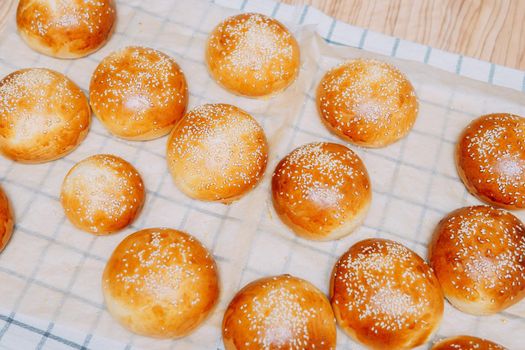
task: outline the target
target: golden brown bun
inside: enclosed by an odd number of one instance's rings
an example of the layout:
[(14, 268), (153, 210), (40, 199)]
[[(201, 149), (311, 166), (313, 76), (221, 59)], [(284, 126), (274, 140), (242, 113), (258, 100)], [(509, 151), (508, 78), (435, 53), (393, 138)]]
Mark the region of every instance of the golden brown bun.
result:
[(14, 223), (13, 213), (8, 199), (4, 191), (0, 187), (0, 253), (5, 248), (11, 237), (13, 231)]
[(174, 129), (169, 137), (167, 151), (167, 160), (169, 168), (175, 183), (179, 189), (191, 198), (207, 201), (217, 201), (229, 203), (237, 199), (256, 186), (263, 175), (266, 168), (268, 147), (265, 135), (263, 130), (254, 118), (244, 111), (234, 106), (226, 104), (207, 104), (198, 107), (187, 113)]
[(418, 112), (418, 101), (412, 85), (400, 71), (388, 63), (375, 60), (363, 59), (357, 59), (348, 61), (334, 68), (325, 74), (318, 87), (317, 94), (317, 104), (321, 119), (328, 128), (343, 139), (355, 144), (366, 147), (384, 147), (404, 137), (411, 129), (416, 119)]
[(525, 209), (525, 119), (515, 115), (507, 114), (491, 114), (480, 117), (469, 124), (465, 129), (459, 139), (456, 150), (456, 162), (459, 175), (469, 191), (481, 200), (491, 204), (509, 209)]
[(370, 205), (372, 192), (369, 177), (364, 164), (355, 153), (343, 145), (332, 143), (311, 143), (297, 148), (289, 154), (277, 165), (272, 178), (272, 194), (274, 207), (281, 220), (301, 237), (314, 240), (326, 240), (337, 239), (349, 234), (363, 222)]
[(300, 64), (300, 51), (297, 41), (286, 27), (276, 20), (260, 14), (250, 13), (245, 13), (227, 18), (214, 29), (208, 40), (206, 54), (207, 65), (211, 75), (218, 83), (231, 92), (240, 95), (251, 97), (262, 97), (277, 94), (292, 84), (298, 75)]
[(249, 284), (239, 291), (229, 305), (224, 315), (222, 331), (225, 350), (294, 349), (310, 350), (317, 349), (336, 349), (336, 326), (334, 316), (326, 296), (310, 283), (304, 280), (287, 275), (258, 279)]
[(51, 70), (38, 68), (33, 68), (15, 71), (0, 81), (0, 151), (7, 157), (13, 160), (25, 163), (39, 163), (54, 160), (62, 157), (74, 150), (87, 135), (91, 120), (91, 114), (87, 99), (79, 87), (62, 74)]
[(184, 74), (174, 60), (161, 52), (149, 48), (139, 47), (128, 47), (111, 54), (102, 60), (93, 74), (90, 85), (90, 102), (95, 114), (111, 133), (119, 137), (130, 140), (149, 140), (166, 135), (181, 118), (186, 108), (188, 100), (188, 90)]
[(436, 343), (432, 348), (432, 350), (506, 350), (502, 346), (488, 340), (470, 336), (457, 336), (445, 339), (444, 339)]
[(141, 335), (159, 338), (177, 338), (186, 336), (201, 324), (207, 317), (216, 304), (219, 296), (219, 283), (216, 264), (208, 250), (198, 241), (188, 234), (168, 228), (154, 228), (139, 231), (125, 238), (115, 250), (107, 263), (103, 275), (103, 291), (107, 307), (112, 316), (128, 329)]
[(111, 233), (122, 229), (134, 221), (142, 208), (145, 198), (145, 188), (140, 175), (133, 166), (121, 158), (111, 155), (95, 155), (80, 161), (69, 171), (64, 180), (61, 191), (61, 202), (67, 217), (77, 227), (88, 232), (100, 235)]
[(430, 247), (430, 262), (439, 280), (445, 295), (452, 305), (462, 311), (477, 315), (486, 315), (496, 313), (516, 303), (525, 297), (525, 227), (520, 220), (508, 212), (487, 206), (463, 207), (454, 211), (441, 220), (435, 231), (433, 241)]
[(382, 239), (367, 239), (354, 244), (338, 261), (333, 270), (330, 289), (331, 303), (339, 325), (351, 337), (372, 349), (408, 349), (424, 344), (438, 328), (443, 314), (444, 300), (439, 284), (430, 267), (415, 253), (399, 243)]
[(99, 0), (95, 1), (75, 0), (20, 0), (17, 12), (17, 24), (19, 32), (24, 41), (33, 49), (41, 53), (58, 58), (79, 58), (90, 54), (102, 47), (110, 36), (116, 19), (116, 12), (113, 0)]

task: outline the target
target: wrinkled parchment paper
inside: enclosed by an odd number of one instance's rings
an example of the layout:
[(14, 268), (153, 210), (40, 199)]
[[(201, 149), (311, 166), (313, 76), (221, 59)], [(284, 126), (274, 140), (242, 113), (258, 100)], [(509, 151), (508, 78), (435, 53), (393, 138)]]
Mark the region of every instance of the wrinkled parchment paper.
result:
[[(0, 313), (89, 348), (221, 349), (220, 324), (225, 307), (238, 289), (250, 281), (263, 276), (288, 273), (308, 280), (327, 293), (330, 271), (337, 258), (356, 241), (370, 237), (384, 237), (403, 243), (426, 258), (430, 235), (437, 222), (448, 212), (459, 207), (479, 202), (467, 192), (458, 178), (453, 161), (453, 146), (462, 128), (474, 117), (491, 112), (511, 112), (525, 116), (525, 98), (523, 94), (460, 77), (423, 64), (384, 57), (353, 48), (328, 46), (315, 32), (314, 28), (295, 26), (293, 22), (287, 23), (299, 40), (302, 52), (302, 67), (298, 80), (282, 94), (270, 100), (253, 100), (234, 96), (223, 90), (210, 79), (203, 63), (205, 41), (208, 33), (219, 21), (235, 12), (202, 0), (184, 1), (157, 0), (153, 1), (126, 0), (118, 2), (118, 22), (115, 34), (103, 49), (89, 57), (76, 60), (58, 60), (40, 55), (28, 48), (17, 35), (13, 11), (0, 37), (0, 76), (24, 67), (46, 67), (65, 73), (86, 91), (91, 75), (99, 61), (110, 52), (127, 45), (144, 45), (160, 50), (174, 57), (185, 72), (191, 93), (190, 108), (204, 103), (221, 102), (234, 104), (250, 112), (264, 126), (272, 150), (264, 182), (240, 201), (228, 206), (191, 200), (180, 193), (172, 183), (164, 159), (166, 138), (145, 142), (126, 142), (111, 136), (95, 118), (89, 135), (79, 148), (64, 159), (40, 165), (22, 165), (0, 158), (0, 179), (13, 204), (16, 215), (17, 227), (9, 246), (0, 256)], [(339, 241), (322, 243), (297, 239), (273, 214), (269, 192), (269, 177), (278, 160), (295, 147), (311, 141), (327, 140), (344, 143), (330, 134), (321, 124), (315, 108), (315, 88), (324, 72), (341, 61), (356, 57), (373, 57), (390, 61), (406, 73), (415, 86), (421, 104), (420, 113), (414, 129), (407, 138), (384, 149), (366, 150), (350, 145), (363, 159), (371, 176), (374, 191), (372, 205), (365, 224), (352, 235)], [(139, 228), (166, 226), (183, 230), (195, 236), (212, 250), (219, 266), (222, 286), (220, 302), (212, 316), (192, 336), (174, 341), (160, 341), (133, 335), (122, 328), (104, 309), (100, 283), (105, 261), (121, 240)], [(131, 228), (107, 237), (95, 237), (74, 228), (65, 218), (58, 200), (60, 185), (67, 171), (78, 161), (97, 153), (116, 154), (131, 162), (143, 176), (148, 192), (144, 211)], [(442, 325), (433, 340), (452, 335), (467, 334), (489, 338), (514, 350), (525, 347), (525, 301), (499, 314), (487, 317), (475, 317), (459, 312), (447, 304)], [(1, 326), (5, 328), (0, 344), (10, 348), (17, 333), (13, 326)], [(338, 344), (341, 349), (362, 349), (339, 331)], [(21, 335), (15, 342), (21, 349), (27, 340)], [(46, 338), (43, 342), (44, 347), (60, 344)], [(516, 212), (520, 218), (525, 219), (525, 214)]]

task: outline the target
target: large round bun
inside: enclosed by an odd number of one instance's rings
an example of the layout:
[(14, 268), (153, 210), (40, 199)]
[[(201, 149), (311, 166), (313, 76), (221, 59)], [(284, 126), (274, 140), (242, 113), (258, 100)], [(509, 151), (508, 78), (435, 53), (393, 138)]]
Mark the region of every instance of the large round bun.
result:
[(266, 168), (268, 147), (265, 135), (263, 130), (254, 118), (244, 111), (234, 106), (225, 104), (208, 104), (196, 108), (187, 113), (171, 134), (168, 141), (167, 156), (168, 165), (176, 185), (182, 191), (191, 198), (207, 201), (217, 201), (229, 203), (239, 198), (254, 187), (260, 180)]
[(54, 160), (64, 156), (76, 148), (81, 141), (86, 137), (89, 129), (91, 118), (89, 105), (86, 97), (77, 85), (62, 74), (46, 69), (35, 68), (20, 70), (12, 73), (0, 81), (0, 151), (7, 157), (13, 160), (26, 163), (38, 163)]
[(311, 350), (316, 349), (336, 349), (336, 326), (334, 316), (326, 296), (310, 283), (304, 280), (287, 275), (258, 279), (249, 284), (239, 291), (230, 303), (224, 315), (222, 330), (224, 346), (226, 350), (293, 349)]
[(219, 282), (215, 261), (206, 248), (198, 241), (189, 235), (179, 231), (165, 228), (153, 228), (139, 231), (125, 238), (114, 251), (106, 265), (103, 275), (103, 291), (107, 307), (112, 316), (131, 331), (141, 335), (159, 338), (179, 338), (187, 335), (200, 325), (208, 316), (216, 304), (219, 296)]
[(131, 140), (150, 140), (168, 134), (184, 113), (188, 102), (188, 89), (184, 74), (174, 60), (161, 52), (149, 48), (139, 47), (127, 47), (109, 55), (101, 61), (93, 74), (90, 85), (90, 102), (95, 114), (110, 132), (119, 137)]
[(470, 336), (457, 336), (445, 339), (444, 339), (436, 343), (432, 348), (432, 350), (505, 350), (504, 347), (488, 340)]
[(275, 94), (287, 88), (297, 77), (300, 65), (300, 53), (298, 44), (293, 36), (286, 27), (276, 20), (260, 14), (246, 13), (227, 18), (214, 29), (208, 40), (206, 54), (207, 65), (211, 75), (218, 83), (233, 93), (250, 97), (261, 97)]
[(114, 232), (122, 229), (134, 221), (142, 208), (145, 198), (145, 189), (140, 175), (133, 166), (121, 158), (111, 155), (95, 155), (80, 161), (69, 171), (64, 180), (61, 191), (61, 202), (67, 217), (77, 227), (88, 232), (100, 235)]
[(363, 163), (355, 153), (343, 145), (332, 143), (311, 143), (297, 148), (289, 154), (277, 165), (272, 178), (272, 194), (274, 207), (281, 220), (301, 237), (314, 240), (328, 240), (340, 238), (349, 234), (364, 221), (367, 212), (371, 201), (371, 186), (367, 171)]
[(468, 125), (460, 137), (456, 150), (456, 162), (459, 175), (470, 192), (482, 201), (509, 209), (525, 209), (525, 119), (515, 115), (507, 114), (491, 114), (480, 117)]
[(388, 63), (375, 60), (356, 59), (344, 63), (327, 72), (320, 83), (317, 92), (317, 104), (321, 119), (328, 128), (345, 140), (364, 147), (384, 147), (406, 136), (415, 122), (418, 112), (418, 101), (412, 85), (400, 71)]
[(368, 239), (356, 243), (339, 259), (334, 268), (331, 281), (330, 293), (332, 306), (339, 325), (351, 337), (372, 349), (408, 349), (424, 344), (438, 328), (443, 314), (444, 300), (439, 284), (430, 267), (415, 253), (399, 243), (382, 239)]
[(0, 253), (5, 248), (11, 237), (13, 231), (14, 223), (13, 213), (8, 198), (2, 188), (0, 188)]
[(452, 305), (465, 312), (477, 315), (484, 315), (496, 313), (516, 303), (525, 297), (525, 227), (521, 221), (509, 212), (487, 206), (476, 206), (462, 208), (452, 212), (442, 219), (436, 228), (433, 241), (430, 248), (430, 262), (439, 280), (445, 295)]
[(78, 58), (88, 55), (103, 46), (110, 36), (116, 17), (115, 5), (113, 0), (98, 0), (94, 1), (76, 0), (20, 0), (16, 16), (18, 29), (21, 36), (29, 46), (40, 53), (59, 58)]

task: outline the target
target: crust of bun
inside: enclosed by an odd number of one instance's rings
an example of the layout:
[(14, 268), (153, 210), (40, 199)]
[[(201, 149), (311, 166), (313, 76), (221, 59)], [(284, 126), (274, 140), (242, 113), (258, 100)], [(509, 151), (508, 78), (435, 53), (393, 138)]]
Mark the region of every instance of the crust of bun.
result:
[(334, 316), (328, 300), (325, 295), (309, 282), (289, 275), (280, 276), (263, 278), (250, 283), (239, 291), (230, 303), (224, 315), (222, 328), (223, 340), (226, 350), (291, 349), (302, 349), (306, 350), (323, 349), (336, 349), (336, 326)]
[(432, 348), (432, 350), (506, 350), (504, 347), (500, 345), (488, 340), (470, 336), (461, 335), (444, 339), (436, 343)]
[(287, 28), (278, 21), (261, 14), (245, 13), (227, 18), (216, 27), (209, 36), (206, 51), (206, 60), (209, 72), (215, 81), (229, 91), (239, 95), (250, 97), (270, 97), (282, 91), (292, 84), (298, 74), (300, 66), (300, 50), (296, 40)]
[(273, 204), (277, 214), (285, 224), (301, 237), (313, 240), (332, 240), (341, 238), (349, 234), (354, 230), (364, 221), (370, 205), (372, 194), (370, 180), (365, 166), (359, 157), (352, 151), (343, 145), (332, 143), (321, 142), (307, 144), (296, 149), (289, 154), (277, 165), (272, 178), (272, 192)]
[(469, 192), (486, 203), (513, 210), (514, 209), (525, 209), (525, 119), (515, 115), (501, 113), (482, 116), (469, 124), (465, 129), (459, 139), (456, 149), (456, 164), (459, 175)]
[(357, 59), (348, 61), (327, 72), (319, 84), (317, 91), (317, 106), (322, 121), (328, 129), (343, 139), (360, 146), (373, 148), (384, 147), (399, 140), (408, 134), (415, 122), (418, 112), (418, 101), (413, 87), (409, 80), (396, 68), (385, 62), (367, 59)]
[(487, 206), (463, 207), (452, 212), (442, 219), (436, 228), (430, 248), (430, 262), (439, 280), (445, 295), (452, 305), (464, 312), (477, 315), (487, 315), (497, 313), (525, 298), (525, 227), (521, 221), (510, 213), (503, 210)]
[(0, 81), (0, 151), (7, 157), (15, 161), (26, 163), (40, 163), (54, 160), (63, 157), (75, 149), (85, 138), (89, 130), (91, 119), (91, 113), (87, 99), (80, 88), (69, 79), (60, 73), (51, 70), (39, 68), (17, 70)]
[(86, 1), (80, 0), (56, 1), (50, 0), (19, 0), (16, 18), (19, 33), (23, 40), (33, 49), (40, 53), (57, 58), (79, 58), (91, 54), (103, 46), (112, 34), (116, 17), (115, 1), (109, 0)]
[(193, 237), (183, 232), (165, 228), (153, 228), (139, 231), (125, 238), (115, 250), (108, 261), (103, 274), (102, 284), (106, 305), (111, 315), (129, 330), (141, 335), (158, 338), (178, 338), (186, 336), (198, 327), (208, 316), (216, 305), (219, 295), (219, 282), (217, 269), (214, 259), (205, 247)]
[(13, 231), (14, 225), (14, 217), (12, 209), (7, 196), (1, 187), (0, 190), (0, 251), (1, 253), (8, 243), (11, 237)]
[(442, 317), (444, 306), (444, 299), (437, 279), (425, 261), (412, 251), (398, 243), (383, 239), (367, 239), (354, 244), (338, 261), (334, 267), (330, 287), (330, 294), (332, 306), (339, 325), (350, 337), (373, 349), (406, 349), (415, 347), (425, 343), (438, 328)]

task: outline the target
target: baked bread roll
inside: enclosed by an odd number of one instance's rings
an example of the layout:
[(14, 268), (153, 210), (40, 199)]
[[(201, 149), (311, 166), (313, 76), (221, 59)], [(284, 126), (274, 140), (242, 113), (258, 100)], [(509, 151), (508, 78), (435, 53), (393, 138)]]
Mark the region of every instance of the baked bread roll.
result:
[(438, 328), (443, 314), (444, 300), (440, 286), (430, 267), (415, 253), (399, 243), (383, 239), (367, 239), (354, 244), (338, 261), (333, 270), (330, 289), (331, 303), (339, 325), (352, 338), (372, 349), (409, 349), (424, 344)]
[(31, 48), (41, 53), (58, 58), (79, 58), (90, 54), (102, 47), (110, 36), (115, 23), (116, 15), (114, 0), (99, 0), (95, 1), (75, 0), (20, 0), (16, 16), (18, 29), (21, 37)]
[(89, 157), (79, 162), (69, 171), (64, 180), (61, 191), (61, 203), (68, 218), (74, 225), (85, 231), (99, 235), (103, 235), (121, 230), (133, 222), (141, 210), (145, 199), (145, 188), (140, 175), (132, 165), (117, 156), (101, 154)]
[(486, 115), (475, 120), (466, 127), (459, 139), (456, 150), (456, 161), (458, 172), (467, 189), (474, 195), (481, 200), (491, 204), (509, 209), (525, 209), (525, 119), (515, 115), (501, 113)]
[(225, 104), (208, 104), (198, 107), (187, 113), (174, 129), (168, 140), (167, 157), (168, 166), (175, 183), (180, 190), (191, 198), (207, 201), (217, 201), (225, 203), (230, 203), (237, 199), (256, 186), (262, 177), (266, 168), (268, 147), (265, 135), (263, 130), (254, 118), (244, 111), (234, 106)]
[(90, 102), (95, 114), (108, 130), (118, 137), (130, 140), (151, 140), (168, 134), (176, 123), (180, 120), (186, 108), (188, 100), (188, 89), (184, 74), (174, 60), (161, 52), (149, 48), (139, 47), (127, 47), (121, 50), (114, 52), (102, 60), (93, 74), (90, 85)]
[(496, 313), (516, 303), (525, 297), (525, 227), (520, 220), (508, 212), (487, 206), (463, 207), (454, 211), (441, 220), (436, 229), (430, 249), (430, 262), (442, 287), (444, 293), (450, 303), (461, 311), (477, 315), (486, 315)]
[(0, 187), (0, 251), (1, 253), (8, 243), (11, 237), (13, 231), (14, 223), (13, 212), (7, 196), (4, 191)]
[(286, 156), (277, 166), (272, 177), (272, 197), (275, 210), (284, 223), (298, 235), (304, 238), (315, 240), (328, 240), (337, 239), (349, 234), (363, 222), (370, 205), (372, 194), (370, 180), (364, 164), (355, 153), (342, 144), (326, 143), (312, 143), (299, 147)]
[(363, 147), (384, 147), (404, 137), (410, 131), (414, 124), (418, 113), (418, 101), (413, 87), (408, 79), (395, 67), (385, 62), (367, 59), (358, 59), (348, 61), (334, 68), (325, 74), (317, 89), (317, 104), (321, 119), (328, 129), (347, 141)]
[(432, 350), (505, 350), (504, 347), (488, 340), (470, 336), (457, 336), (445, 339), (444, 339), (436, 343), (432, 348)]
[(289, 275), (282, 275), (257, 280), (249, 284), (239, 291), (230, 303), (225, 313), (223, 320), (222, 332), (224, 345), (226, 350), (291, 349), (311, 350), (316, 349), (336, 349), (336, 328), (334, 316), (329, 303), (325, 295), (309, 282)]
[(250, 97), (263, 97), (277, 94), (292, 84), (298, 75), (300, 64), (300, 51), (297, 41), (286, 27), (276, 20), (261, 14), (251, 13), (245, 13), (227, 18), (214, 29), (208, 39), (206, 53), (206, 61), (210, 74), (215, 81), (229, 91), (239, 95)]
[(186, 233), (166, 228), (153, 228), (139, 231), (127, 237), (120, 243), (111, 256), (104, 270), (102, 285), (106, 304), (110, 314), (129, 330), (140, 335), (159, 338), (177, 338), (186, 336), (201, 324), (208, 316), (216, 304), (219, 296), (219, 283), (216, 264), (208, 250), (198, 241)]
[(62, 74), (51, 70), (38, 68), (18, 70), (10, 74), (0, 81), (0, 151), (7, 157), (15, 161), (26, 163), (39, 163), (54, 160), (62, 157), (74, 150), (87, 135), (91, 121), (90, 108), (86, 97), (78, 86)]

